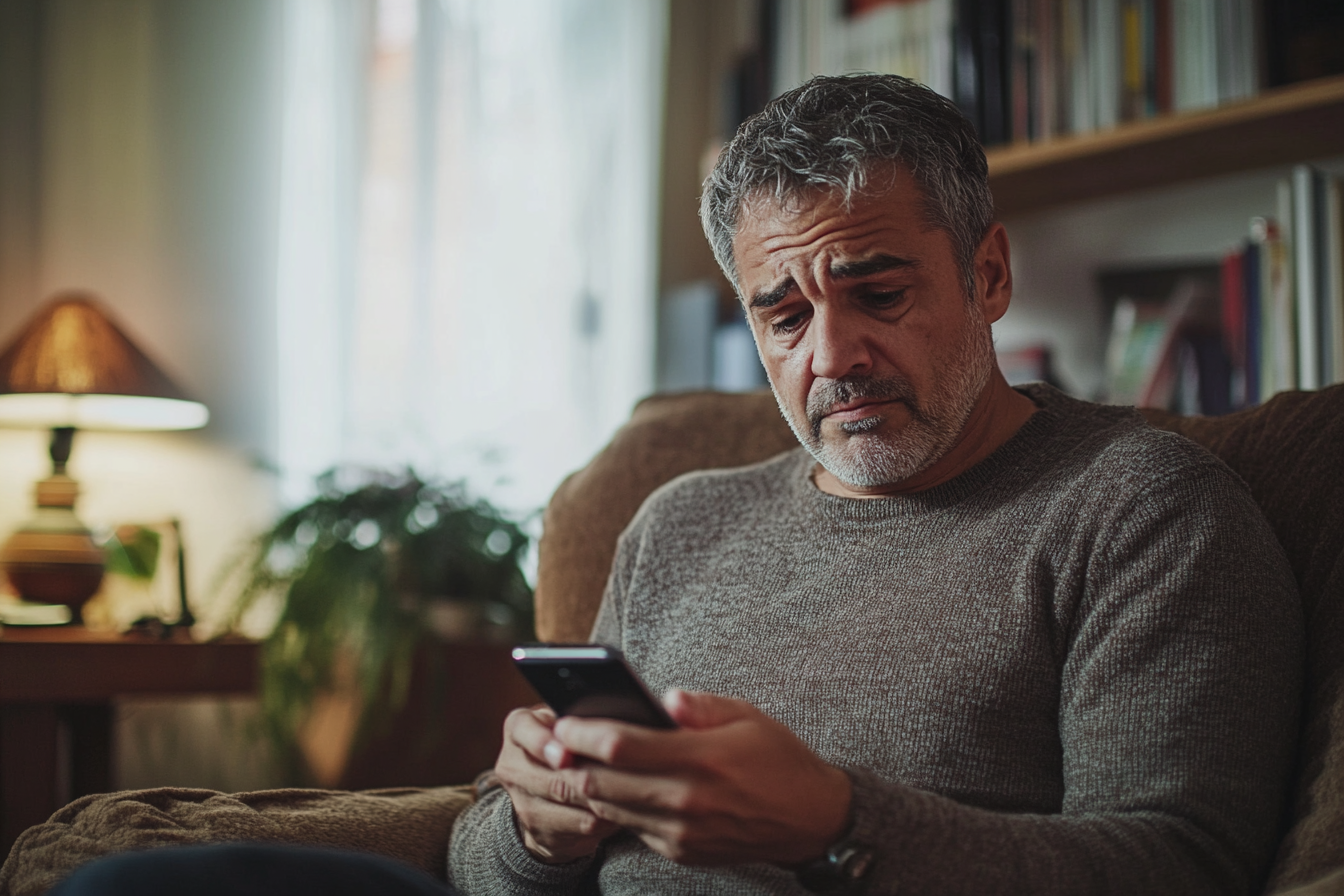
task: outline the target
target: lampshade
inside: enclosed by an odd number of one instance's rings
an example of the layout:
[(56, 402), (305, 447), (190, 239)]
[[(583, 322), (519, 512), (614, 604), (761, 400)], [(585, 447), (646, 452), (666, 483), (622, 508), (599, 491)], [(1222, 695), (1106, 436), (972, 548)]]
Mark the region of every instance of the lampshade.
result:
[(189, 429), (204, 426), (209, 416), (205, 406), (191, 399), (121, 331), (100, 302), (89, 293), (67, 292), (54, 296), (0, 354), (0, 425), (129, 430)]

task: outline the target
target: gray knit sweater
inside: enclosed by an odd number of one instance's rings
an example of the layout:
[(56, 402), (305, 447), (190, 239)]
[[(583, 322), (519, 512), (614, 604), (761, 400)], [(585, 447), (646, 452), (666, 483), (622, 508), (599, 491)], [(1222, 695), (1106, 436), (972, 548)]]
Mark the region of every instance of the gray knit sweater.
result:
[[(673, 686), (744, 698), (786, 724), (826, 760), (847, 770), (854, 781), (854, 836), (879, 850), (867, 892), (914, 894), (1246, 893), (1259, 885), (1270, 862), (1295, 739), (1302, 652), (1300, 609), (1293, 581), (1276, 541), (1240, 480), (1215, 458), (1178, 436), (1150, 429), (1133, 410), (1085, 404), (1044, 386), (1024, 389), (1041, 410), (987, 460), (949, 482), (917, 495), (853, 501), (821, 493), (811, 481), (812, 459), (800, 449), (748, 468), (686, 475), (655, 492), (623, 536), (593, 639), (620, 646), (656, 693)], [(803, 893), (791, 873), (764, 864), (705, 870), (675, 866), (624, 833), (607, 840), (599, 860), (556, 867), (533, 861), (519, 843), (507, 794), (495, 790), (459, 819), (450, 848), (450, 879), (466, 893), (552, 894), (591, 889), (595, 876), (603, 894)]]

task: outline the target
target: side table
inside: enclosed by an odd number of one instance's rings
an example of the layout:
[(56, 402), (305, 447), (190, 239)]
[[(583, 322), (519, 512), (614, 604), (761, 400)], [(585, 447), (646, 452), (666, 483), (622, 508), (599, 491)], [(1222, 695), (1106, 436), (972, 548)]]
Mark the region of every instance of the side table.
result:
[(127, 695), (245, 694), (257, 691), (258, 644), (244, 640), (194, 642), (184, 632), (169, 638), (90, 631), (80, 626), (41, 628), (0, 628), (0, 860), (25, 828), (45, 821), (57, 809), (78, 796), (109, 791), (112, 786), (112, 699)]

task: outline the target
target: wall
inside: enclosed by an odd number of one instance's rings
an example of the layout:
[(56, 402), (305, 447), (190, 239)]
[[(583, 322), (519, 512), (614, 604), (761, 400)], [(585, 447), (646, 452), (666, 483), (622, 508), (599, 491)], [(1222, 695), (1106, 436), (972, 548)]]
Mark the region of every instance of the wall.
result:
[[(217, 616), (221, 606), (210, 602), (213, 582), (247, 539), (273, 516), (274, 372), (273, 311), (278, 34), (279, 4), (264, 0), (8, 0), (0, 5), (0, 343), (7, 340), (52, 292), (69, 287), (98, 291), (129, 334), (180, 386), (211, 408), (211, 425), (198, 432), (155, 434), (84, 432), (76, 440), (69, 470), (85, 488), (77, 510), (91, 527), (181, 518), (188, 557), (188, 584), (200, 616)], [(213, 703), (181, 711), (135, 711), (127, 704), (119, 731), (122, 784), (271, 784), (265, 765), (243, 742), (240, 727), (200, 729), (196, 722), (217, 715)], [(45, 432), (0, 429), (0, 539), (31, 513), (33, 482), (49, 473)], [(213, 743), (216, 755), (167, 748), (192, 739)]]
[[(6, 68), (0, 100), (5, 136), (0, 147), (0, 339), (7, 339), (54, 291), (81, 287), (100, 293), (121, 325), (185, 390), (209, 406), (213, 420), (203, 432), (174, 434), (80, 433), (69, 468), (86, 488), (79, 510), (91, 526), (180, 516), (191, 557), (192, 592), (201, 596), (222, 561), (272, 510), (268, 471), (274, 438), (273, 248), (274, 7), (263, 0), (219, 4), (203, 0), (56, 0), (3, 5), (0, 54)], [(45, 433), (0, 429), (0, 530), (8, 531), (29, 513), (31, 483), (46, 472)]]

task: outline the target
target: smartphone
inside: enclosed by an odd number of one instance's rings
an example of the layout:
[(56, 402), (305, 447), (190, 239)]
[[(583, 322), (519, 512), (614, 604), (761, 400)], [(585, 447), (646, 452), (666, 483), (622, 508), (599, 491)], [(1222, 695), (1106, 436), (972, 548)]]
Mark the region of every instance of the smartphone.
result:
[(532, 644), (515, 647), (511, 652), (515, 665), (558, 716), (605, 718), (662, 729), (675, 729), (677, 725), (629, 667), (618, 649), (595, 644)]

